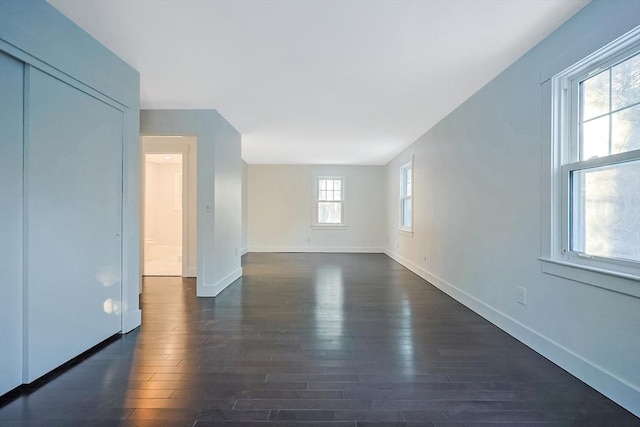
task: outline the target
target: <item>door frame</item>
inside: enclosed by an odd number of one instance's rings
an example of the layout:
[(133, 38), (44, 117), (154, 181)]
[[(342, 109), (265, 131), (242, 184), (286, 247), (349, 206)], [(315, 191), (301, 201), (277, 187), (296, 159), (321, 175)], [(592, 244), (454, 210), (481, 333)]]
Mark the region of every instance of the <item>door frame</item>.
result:
[(182, 154), (182, 277), (197, 277), (197, 219), (196, 215), (197, 161), (197, 140), (195, 136), (141, 135), (140, 140), (141, 153), (140, 162), (141, 177), (140, 224), (140, 268), (141, 276), (144, 275), (144, 254), (145, 206), (146, 154)]

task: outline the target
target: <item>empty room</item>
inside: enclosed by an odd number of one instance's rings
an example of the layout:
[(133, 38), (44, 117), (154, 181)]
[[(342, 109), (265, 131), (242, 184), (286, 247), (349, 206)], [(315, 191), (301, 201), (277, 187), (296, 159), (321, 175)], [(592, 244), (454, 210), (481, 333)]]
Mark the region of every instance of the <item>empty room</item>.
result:
[(219, 0), (0, 0), (0, 426), (8, 426), (465, 426), (469, 425), (640, 426), (640, 0)]

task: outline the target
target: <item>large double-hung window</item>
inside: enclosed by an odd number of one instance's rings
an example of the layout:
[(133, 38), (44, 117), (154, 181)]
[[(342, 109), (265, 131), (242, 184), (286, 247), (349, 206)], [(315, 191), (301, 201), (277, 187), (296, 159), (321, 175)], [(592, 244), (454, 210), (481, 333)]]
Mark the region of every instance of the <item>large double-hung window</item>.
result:
[(400, 167), (400, 229), (403, 231), (411, 232), (413, 228), (413, 220), (412, 216), (413, 211), (412, 204), (413, 174), (412, 172), (413, 168), (412, 161)]
[(317, 177), (316, 182), (315, 221), (315, 225), (322, 226), (344, 226), (344, 178), (340, 177)]
[(559, 165), (556, 170), (559, 196), (555, 214), (559, 216), (559, 240), (561, 256), (570, 262), (590, 267), (634, 274), (640, 265), (640, 32), (634, 36), (602, 50), (580, 62), (554, 78), (555, 115), (555, 134)]

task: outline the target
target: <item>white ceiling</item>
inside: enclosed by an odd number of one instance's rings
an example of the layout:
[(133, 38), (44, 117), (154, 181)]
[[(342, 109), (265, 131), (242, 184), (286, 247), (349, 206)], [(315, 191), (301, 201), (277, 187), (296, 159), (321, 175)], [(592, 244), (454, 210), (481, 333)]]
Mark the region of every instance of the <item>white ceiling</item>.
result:
[(587, 3), (585, 0), (292, 1), (122, 0), (49, 0), (52, 4), (141, 73), (141, 107), (147, 109), (183, 108), (216, 109), (242, 134), (242, 156), (248, 163), (349, 164), (385, 164)]

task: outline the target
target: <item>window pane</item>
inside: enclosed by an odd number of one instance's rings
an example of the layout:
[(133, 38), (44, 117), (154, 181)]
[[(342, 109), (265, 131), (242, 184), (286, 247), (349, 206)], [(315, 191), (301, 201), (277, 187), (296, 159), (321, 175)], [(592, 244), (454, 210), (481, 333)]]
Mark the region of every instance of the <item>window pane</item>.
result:
[(571, 250), (597, 256), (640, 261), (640, 160), (626, 163), (572, 172), (572, 197), (571, 216), (572, 220), (571, 241)]
[(341, 181), (339, 180), (335, 180), (334, 183), (334, 190), (341, 190)]
[(326, 180), (321, 179), (320, 181), (319, 179), (319, 190), (326, 190)]
[(327, 200), (327, 192), (323, 190), (320, 190), (318, 200), (325, 201), (323, 200)]
[(612, 115), (612, 154), (620, 153), (637, 149), (640, 149), (640, 105), (617, 112)]
[(333, 190), (333, 185), (334, 181), (332, 180), (326, 180), (326, 189), (329, 190)]
[(341, 212), (342, 204), (339, 202), (318, 202), (318, 223), (325, 224), (338, 224), (342, 223), (342, 217)]
[(405, 192), (406, 196), (411, 196), (411, 168), (408, 168), (406, 172), (406, 188)]
[(411, 206), (411, 199), (403, 199), (402, 202), (402, 227), (411, 227), (412, 225)]
[(609, 70), (607, 70), (582, 82), (582, 119), (585, 120), (610, 112), (609, 105), (609, 91), (610, 85), (609, 74)]
[(600, 157), (609, 155), (609, 126), (610, 116), (609, 115), (584, 123), (582, 131), (581, 160), (585, 160), (594, 157)]
[(334, 190), (334, 200), (339, 201), (341, 201), (342, 200), (341, 195), (341, 191), (337, 190)]
[(616, 110), (640, 102), (640, 54), (632, 57), (612, 68), (612, 110)]

